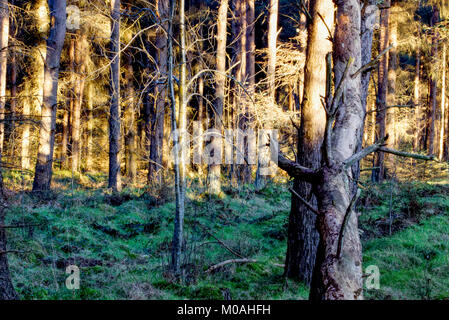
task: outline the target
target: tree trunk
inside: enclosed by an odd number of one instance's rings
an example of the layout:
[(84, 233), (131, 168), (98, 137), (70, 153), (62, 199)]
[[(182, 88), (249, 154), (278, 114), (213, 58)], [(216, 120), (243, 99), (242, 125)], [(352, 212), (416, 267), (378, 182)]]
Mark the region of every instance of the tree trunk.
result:
[(0, 153), (4, 152), (3, 151), (4, 137), (5, 136), (4, 129), (5, 128), (3, 119), (5, 118), (6, 97), (7, 65), (8, 54), (9, 28), (9, 13), (8, 0), (0, 0)]
[[(429, 155), (433, 155), (435, 146), (435, 120), (436, 116), (437, 94), (437, 81), (435, 75), (431, 75), (430, 84), (430, 105), (428, 117), (428, 128), (427, 147)], [(431, 20), (431, 26), (434, 27), (432, 39), (431, 57), (436, 60), (438, 52), (438, 33), (435, 27), (439, 20), (439, 12), (438, 8), (434, 5), (434, 11), (433, 16)]]
[[(150, 157), (148, 179), (149, 183), (161, 184), (163, 177), (163, 140), (166, 99), (167, 95), (167, 85), (161, 82), (155, 89), (156, 102), (151, 114)], [(157, 32), (156, 46), (157, 48), (157, 60), (160, 80), (165, 79), (167, 72), (167, 65), (168, 49), (166, 32), (168, 24), (167, 20), (169, 16), (169, 4), (167, 0), (159, 0), (157, 3), (157, 12), (161, 25)]]
[[(392, 18), (389, 28), (389, 46), (393, 47), (389, 50), (388, 73), (388, 81), (387, 106), (392, 106), (396, 105), (396, 84), (398, 60), (397, 47), (397, 39), (398, 23)], [(386, 132), (389, 136), (387, 143), (387, 148), (394, 148), (396, 143), (396, 133), (395, 124), (396, 108), (388, 108), (386, 111)], [(385, 170), (385, 175), (387, 174), (387, 170), (394, 170), (394, 156), (386, 153), (385, 158), (385, 162), (389, 166), (383, 170)], [(393, 13), (397, 12), (397, 8), (392, 6), (391, 10)]]
[[(19, 299), (15, 291), (11, 280), (7, 256), (6, 229), (0, 227), (0, 300), (12, 300)], [(5, 200), (3, 192), (3, 180), (1, 170), (0, 173), (0, 226), (5, 225), (5, 208), (4, 204)], [(1, 160), (1, 153), (0, 158)]]
[(277, 47), (278, 23), (279, 0), (270, 0), (269, 16), (268, 39), (268, 63), (267, 72), (268, 86), (269, 94), (272, 100), (275, 101), (276, 91), (276, 83), (275, 85), (276, 75)]
[(170, 0), (170, 8), (169, 31), (168, 35), (169, 41), (169, 70), (168, 74), (169, 78), (170, 96), (172, 107), (172, 124), (173, 144), (179, 148), (174, 151), (174, 156), (176, 207), (172, 248), (172, 270), (175, 275), (179, 276), (181, 269), (181, 255), (183, 243), (183, 234), (185, 203), (185, 174), (186, 160), (185, 156), (186, 140), (186, 111), (187, 106), (186, 91), (187, 80), (186, 55), (187, 47), (186, 49), (185, 0), (179, 0), (179, 12), (180, 22), (179, 20), (180, 50), (181, 57), (180, 66), (180, 72), (178, 90), (179, 114), (176, 109), (176, 102), (173, 79), (173, 69), (174, 65), (173, 56), (173, 28), (175, 7), (174, 0)]
[(445, 138), (446, 134), (445, 130), (446, 124), (446, 69), (447, 49), (446, 44), (443, 44), (443, 55), (442, 78), (442, 82), (441, 105), (441, 113), (440, 130), (439, 153), (439, 160), (442, 161), (444, 157)]
[(134, 96), (135, 96), (133, 79), (134, 75), (133, 64), (132, 66), (133, 60), (132, 53), (128, 51), (126, 62), (125, 82), (126, 86), (126, 92), (125, 103), (126, 107), (125, 112), (124, 126), (125, 134), (125, 148), (126, 170), (126, 174), (132, 184), (136, 182), (137, 175), (136, 132), (135, 109), (135, 101)]
[(120, 95), (120, 15), (120, 0), (111, 0), (111, 40), (110, 44), (111, 60), (111, 100), (109, 120), (109, 171), (108, 188), (112, 188), (115, 192), (121, 190), (120, 164), (120, 144), (121, 126)]
[(414, 83), (414, 95), (415, 117), (415, 122), (414, 151), (420, 151), (421, 140), (422, 132), (422, 109), (420, 95), (420, 70), (421, 66), (420, 48), (418, 47), (416, 54), (415, 74)]
[(93, 148), (93, 126), (94, 128), (93, 121), (93, 94), (94, 86), (92, 82), (88, 84), (87, 93), (87, 133), (86, 150), (87, 148), (86, 155), (86, 170), (88, 171), (92, 171), (93, 169), (92, 146)]
[[(334, 6), (332, 0), (312, 0), (310, 4), (312, 9), (311, 14), (313, 19), (308, 28), (308, 39), (304, 79), (304, 92), (301, 113), (301, 123), (298, 144), (298, 164), (312, 168), (318, 168), (321, 164), (321, 147), (324, 135), (326, 118), (326, 114), (321, 102), (321, 97), (326, 95), (326, 55), (332, 51), (332, 44), (328, 39), (330, 34), (325, 25), (333, 28), (334, 22)], [(291, 209), (289, 220), (286, 263), (285, 264), (285, 272), (287, 276), (300, 279), (310, 286), (319, 238), (315, 223), (315, 215), (294, 196), (292, 196)], [(312, 192), (310, 183), (294, 179), (294, 190), (304, 198), (309, 200), (312, 204), (316, 203), (315, 196)], [(321, 19), (319, 15), (325, 20), (326, 24)]]
[[(357, 218), (351, 207), (352, 190), (351, 171), (342, 169), (338, 164), (353, 155), (357, 148), (360, 131), (363, 127), (365, 112), (360, 99), (362, 87), (360, 74), (356, 77), (348, 76), (345, 82), (344, 101), (340, 103), (334, 126), (327, 134), (331, 134), (331, 149), (324, 149), (331, 153), (333, 161), (326, 160), (320, 172), (316, 188), (319, 214), (317, 223), (320, 234), (320, 241), (312, 284), (311, 299), (321, 300), (350, 299), (362, 299), (362, 257)], [(337, 83), (341, 80), (349, 60), (354, 59), (349, 69), (349, 75), (354, 74), (361, 66), (361, 9), (359, 0), (336, 0), (337, 9), (336, 18), (336, 27), (334, 39), (334, 78)], [(348, 211), (349, 214), (339, 257), (338, 252), (340, 231)]]
[[(215, 83), (216, 81), (215, 96), (214, 125), (216, 133), (222, 135), (223, 131), (223, 111), (225, 96), (226, 74), (226, 51), (227, 29), (228, 0), (221, 0), (218, 13), (217, 30), (217, 43), (216, 66)], [(209, 194), (219, 195), (221, 191), (221, 161), (218, 163), (210, 163), (209, 182)], [(220, 145), (216, 142), (222, 137), (212, 136), (213, 141), (211, 142), (213, 150), (221, 155)]]
[(75, 41), (75, 61), (74, 88), (72, 122), (72, 141), (71, 156), (72, 172), (79, 172), (80, 168), (81, 150), (80, 146), (81, 140), (81, 112), (85, 83), (85, 74), (86, 67), (85, 62), (86, 48), (87, 50), (85, 35), (81, 35)]
[[(385, 54), (380, 61), (378, 69), (378, 88), (376, 120), (376, 140), (381, 139), (386, 136), (386, 116), (388, 81), (388, 54)], [(382, 52), (387, 49), (389, 41), (389, 15), (390, 17), (389, 1), (385, 4), (385, 8), (382, 8), (380, 12), (380, 31), (379, 52)], [(373, 182), (382, 182), (385, 176), (384, 160), (385, 156), (381, 151), (376, 154), (375, 166), (377, 169), (372, 171), (372, 178)]]
[(47, 43), (47, 50), (44, 77), (43, 104), (41, 110), (42, 115), (39, 133), (39, 143), (37, 160), (33, 185), (33, 191), (44, 191), (50, 189), (51, 182), (56, 123), (57, 96), (60, 59), (66, 32), (66, 0), (48, 0), (51, 17), (51, 25), (50, 34)]

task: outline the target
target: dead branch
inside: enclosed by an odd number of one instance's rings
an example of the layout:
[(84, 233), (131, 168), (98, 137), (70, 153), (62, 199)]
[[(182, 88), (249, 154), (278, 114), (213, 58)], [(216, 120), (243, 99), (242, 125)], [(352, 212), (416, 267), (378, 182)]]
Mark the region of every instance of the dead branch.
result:
[(228, 264), (235, 263), (256, 263), (259, 261), (252, 259), (230, 259), (214, 265), (207, 269), (206, 273), (210, 273), (219, 268), (224, 266)]
[(279, 151), (278, 160), (278, 167), (285, 171), (292, 177), (296, 177), (308, 182), (312, 181), (314, 180), (316, 175), (316, 171), (302, 166), (299, 164), (284, 157), (284, 155), (280, 152)]
[(194, 222), (197, 224), (210, 236), (213, 238), (226, 249), (231, 253), (236, 256), (242, 259), (247, 259), (240, 254), (236, 252), (227, 245), (225, 243), (210, 232), (207, 227), (198, 222)]
[(395, 155), (399, 156), (404, 157), (412, 158), (421, 160), (430, 161), (435, 159), (435, 157), (434, 155), (428, 156), (400, 151), (384, 147), (380, 147), (378, 151), (379, 151)]
[(368, 147), (363, 149), (346, 160), (344, 162), (345, 168), (349, 168), (350, 167), (355, 163), (361, 160), (370, 154), (379, 150), (385, 143), (388, 138), (388, 134), (387, 136), (380, 140), (374, 144)]
[(391, 46), (390, 46), (379, 54), (376, 58), (363, 66), (354, 73), (351, 77), (354, 78), (358, 76), (359, 74), (363, 73), (376, 66), (380, 59), (394, 47), (392, 44)]
[(307, 200), (302, 197), (296, 192), (291, 188), (289, 188), (289, 191), (294, 195), (310, 210), (314, 213), (314, 214), (319, 215), (319, 211), (310, 204)]
[(347, 224), (349, 220), (349, 218), (355, 204), (361, 193), (360, 189), (358, 189), (356, 193), (352, 199), (346, 212), (343, 221), (340, 231), (338, 240), (337, 251), (337, 259), (340, 259), (341, 254), (341, 250), (344, 234), (345, 229)]

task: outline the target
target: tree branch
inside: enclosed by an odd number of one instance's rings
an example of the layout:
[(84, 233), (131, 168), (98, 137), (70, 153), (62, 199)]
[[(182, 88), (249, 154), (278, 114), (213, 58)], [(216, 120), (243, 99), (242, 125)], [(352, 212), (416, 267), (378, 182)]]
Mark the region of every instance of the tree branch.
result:
[(380, 140), (374, 144), (368, 147), (363, 149), (346, 160), (345, 159), (344, 164), (345, 168), (349, 168), (350, 167), (357, 162), (361, 160), (370, 154), (379, 150), (385, 143), (388, 138), (388, 134), (387, 136)]
[(360, 189), (358, 189), (356, 193), (352, 199), (346, 212), (343, 221), (340, 231), (339, 236), (337, 248), (337, 259), (340, 259), (341, 253), (341, 248), (342, 246), (345, 229), (349, 220), (349, 218), (355, 204), (361, 193)]
[(392, 44), (391, 46), (390, 46), (379, 54), (376, 58), (363, 66), (354, 73), (351, 77), (353, 78), (357, 77), (360, 73), (363, 73), (367, 71), (376, 65), (384, 55), (394, 47)]
[(302, 197), (296, 192), (291, 188), (289, 188), (289, 191), (295, 196), (310, 210), (314, 213), (314, 214), (319, 215), (319, 211), (310, 204), (307, 200)]
[(316, 171), (302, 166), (297, 163), (286, 158), (284, 156), (281, 152), (279, 152), (278, 157), (278, 167), (288, 173), (290, 177), (293, 177), (298, 178), (305, 181), (310, 182), (314, 180), (316, 175)]
[(434, 155), (428, 156), (400, 151), (384, 147), (380, 147), (378, 151), (379, 151), (395, 155), (399, 156), (404, 157), (412, 158), (421, 160), (430, 161), (435, 159), (435, 157)]

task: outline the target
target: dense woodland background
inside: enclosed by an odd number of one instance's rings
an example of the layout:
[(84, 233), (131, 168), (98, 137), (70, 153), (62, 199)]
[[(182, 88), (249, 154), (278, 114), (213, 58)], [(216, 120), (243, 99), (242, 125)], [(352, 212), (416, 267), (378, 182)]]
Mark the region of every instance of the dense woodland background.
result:
[[(444, 0), (344, 0), (160, 0), (150, 1), (0, 0), (0, 191), (0, 299), (8, 299), (408, 299), (449, 299), (449, 106), (447, 83), (449, 20), (449, 3)], [(213, 157), (221, 148), (217, 141), (228, 130), (278, 130), (277, 172), (265, 177), (260, 171), (271, 163), (247, 155), (250, 137), (234, 138), (232, 159), (244, 158), (239, 164), (185, 162), (185, 153), (172, 151), (174, 145), (188, 146), (189, 152)], [(66, 269), (71, 264), (81, 269), (81, 289), (72, 291), (65, 287)], [(370, 267), (375, 265), (380, 273), (380, 288), (367, 285)], [(264, 150), (271, 150), (273, 136), (257, 137)], [(189, 134), (203, 137), (189, 142)]]

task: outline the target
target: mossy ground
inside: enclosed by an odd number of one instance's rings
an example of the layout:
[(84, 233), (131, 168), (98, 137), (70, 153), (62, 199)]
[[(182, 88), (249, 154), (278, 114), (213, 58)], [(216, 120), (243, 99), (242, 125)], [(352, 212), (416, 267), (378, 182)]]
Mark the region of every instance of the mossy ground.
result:
[[(273, 184), (257, 193), (250, 186), (228, 191), (220, 198), (205, 196), (193, 189), (188, 191), (183, 262), (184, 270), (180, 280), (173, 280), (168, 269), (175, 207), (169, 196), (165, 202), (150, 196), (140, 188), (127, 188), (119, 195), (112, 195), (102, 188), (106, 177), (100, 174), (73, 176), (70, 172), (60, 171), (55, 174), (54, 191), (43, 198), (19, 190), (29, 187), (31, 177), (12, 172), (5, 173), (5, 182), (9, 190), (8, 223), (34, 225), (28, 228), (8, 230), (9, 248), (22, 253), (9, 255), (12, 278), (17, 291), (22, 299), (223, 299), (225, 294), (233, 299), (307, 299), (309, 289), (301, 283), (283, 278), (283, 265), (286, 248), (286, 230), (290, 205), (290, 196), (286, 184)], [(396, 183), (392, 189), (390, 182), (379, 186), (367, 186), (359, 205), (364, 253), (364, 266), (377, 265), (381, 272), (380, 290), (365, 290), (365, 297), (373, 299), (449, 299), (449, 187), (443, 184), (435, 185), (420, 183)], [(217, 239), (224, 242), (241, 256), (256, 259), (258, 263), (244, 264), (230, 264), (210, 274), (205, 272), (211, 265), (236, 257), (220, 244)], [(71, 264), (79, 265), (81, 273), (81, 289), (73, 291), (65, 287), (65, 267)]]

